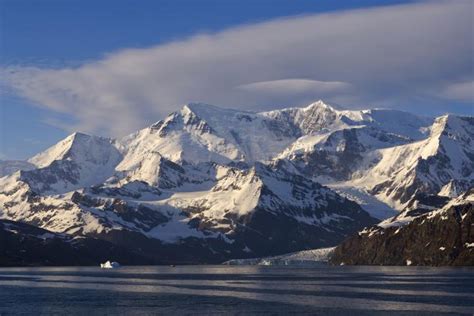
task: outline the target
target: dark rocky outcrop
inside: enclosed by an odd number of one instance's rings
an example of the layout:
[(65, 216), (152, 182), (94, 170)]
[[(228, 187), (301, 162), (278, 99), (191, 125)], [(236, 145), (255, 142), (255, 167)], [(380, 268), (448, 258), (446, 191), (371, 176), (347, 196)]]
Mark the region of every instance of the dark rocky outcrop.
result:
[(336, 248), (330, 262), (337, 265), (341, 264), (352, 265), (418, 265), (441, 266), (474, 266), (474, 204), (466, 201), (466, 203), (455, 205), (444, 209), (431, 212), (422, 215), (403, 226), (394, 226), (383, 228), (375, 226), (347, 239)]
[(127, 264), (149, 264), (156, 263), (156, 261), (132, 250), (119, 246), (107, 241), (88, 237), (73, 238), (70, 236), (54, 233), (28, 224), (6, 220), (0, 220), (0, 266), (59, 266), (96, 265), (107, 260), (112, 260)]

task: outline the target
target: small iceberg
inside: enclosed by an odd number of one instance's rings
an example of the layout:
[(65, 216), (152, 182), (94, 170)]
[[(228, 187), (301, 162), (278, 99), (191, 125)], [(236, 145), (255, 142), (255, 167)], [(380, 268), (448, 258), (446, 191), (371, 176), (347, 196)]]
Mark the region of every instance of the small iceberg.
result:
[(118, 262), (114, 262), (108, 261), (104, 263), (99, 264), (101, 265), (99, 266), (104, 269), (112, 269), (120, 267), (120, 264)]

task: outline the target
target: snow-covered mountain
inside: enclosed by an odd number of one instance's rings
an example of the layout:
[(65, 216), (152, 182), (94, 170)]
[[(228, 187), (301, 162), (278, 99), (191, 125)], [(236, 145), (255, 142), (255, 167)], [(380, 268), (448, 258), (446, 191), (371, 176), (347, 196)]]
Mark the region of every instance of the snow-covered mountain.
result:
[[(216, 254), (215, 258), (221, 260), (232, 257), (240, 257), (281, 253), (336, 244), (349, 234), (376, 222), (356, 204), (311, 180), (275, 166), (258, 163), (253, 167), (245, 169), (222, 165), (212, 164), (179, 166), (162, 158), (166, 166), (161, 168), (156, 176), (167, 181), (147, 182), (126, 177), (119, 179), (112, 177), (107, 182), (60, 194), (42, 193), (38, 191), (37, 180), (23, 177), (21, 171), (3, 179), (1, 189), (2, 217), (31, 224), (54, 232), (75, 236), (87, 236), (115, 242), (128, 237), (154, 239), (157, 244), (172, 244), (189, 245), (195, 243)], [(49, 177), (50, 168), (35, 169), (40, 174), (44, 172)], [(204, 260), (196, 254), (196, 260)]]
[[(306, 107), (260, 112), (237, 111), (204, 104), (189, 104), (154, 124), (121, 139), (111, 139), (75, 133), (25, 162), (0, 162), (0, 218), (27, 223), (52, 232), (69, 236), (95, 238), (135, 251), (140, 248), (140, 256), (152, 262), (216, 262), (233, 258), (266, 256), (301, 250), (333, 246), (350, 234), (395, 214), (395, 210), (413, 210), (434, 203), (445, 196), (455, 197), (473, 186), (474, 154), (473, 150), (474, 118), (448, 115), (433, 120), (394, 110), (340, 110), (319, 101)], [(157, 259), (156, 250), (163, 256)]]
[(473, 187), (474, 187), (474, 118), (446, 115), (436, 119), (430, 130), (429, 138), (409, 144), (381, 150), (376, 153), (379, 157), (378, 161), (363, 178), (368, 179), (377, 179), (377, 183), (371, 189), (371, 193), (384, 200), (402, 209), (418, 199), (428, 195), (437, 195), (455, 197)]
[[(381, 117), (380, 112), (376, 110), (380, 123), (370, 119), (367, 124), (314, 133), (301, 137), (276, 158), (278, 159), (289, 160), (300, 172), (314, 176), (317, 180), (332, 187), (355, 189), (368, 193), (380, 201), (397, 210), (402, 210), (419, 199), (429, 195), (437, 195), (454, 197), (474, 186), (474, 118), (449, 115), (436, 118), (432, 125), (427, 125), (428, 119), (418, 119), (414, 116), (400, 115), (395, 111), (386, 115), (402, 119), (394, 125), (402, 127), (397, 131), (393, 124), (388, 124), (388, 128), (380, 127), (384, 121)], [(402, 120), (411, 123), (403, 125)]]
[(36, 169), (25, 171), (20, 171), (19, 176), (20, 180), (28, 183), (35, 192), (48, 193), (65, 193), (83, 187), (92, 185), (103, 182), (113, 174), (116, 166), (122, 159), (121, 153), (117, 149), (112, 143), (110, 139), (92, 136), (80, 133), (74, 133), (62, 141), (43, 152), (33, 157), (27, 161), (39, 167)]

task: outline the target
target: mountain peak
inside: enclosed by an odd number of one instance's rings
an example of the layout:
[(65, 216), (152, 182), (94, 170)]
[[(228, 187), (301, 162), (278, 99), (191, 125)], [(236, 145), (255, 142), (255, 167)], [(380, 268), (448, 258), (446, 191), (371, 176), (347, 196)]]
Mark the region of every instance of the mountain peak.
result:
[(82, 157), (89, 156), (93, 156), (98, 153), (102, 153), (112, 147), (112, 139), (94, 136), (79, 132), (75, 132), (53, 146), (29, 159), (28, 162), (33, 164), (40, 168), (50, 165), (53, 161), (69, 158), (73, 156)]
[(181, 108), (180, 113), (184, 115), (188, 115), (192, 113), (202, 119), (206, 120), (210, 120), (214, 118), (218, 118), (224, 116), (229, 116), (233, 117), (237, 113), (247, 112), (247, 111), (232, 109), (199, 102), (193, 102), (185, 105)]
[(198, 103), (192, 102), (193, 103), (188, 103), (181, 107), (181, 108), (179, 111), (180, 113), (185, 115), (190, 113), (194, 113), (194, 112), (204, 108), (205, 109), (212, 107), (216, 107), (214, 106), (202, 103)]
[(71, 134), (66, 138), (78, 139), (76, 138), (82, 138), (87, 139), (92, 137), (94, 137), (90, 135), (82, 132), (75, 132)]
[(63, 159), (68, 153), (75, 144), (83, 142), (91, 137), (91, 136), (78, 132), (74, 132), (53, 146), (29, 159), (28, 162), (29, 162), (41, 168), (50, 165), (53, 161)]
[(304, 110), (325, 109), (323, 110), (334, 111), (337, 110), (332, 106), (331, 106), (320, 99), (320, 100), (317, 101), (312, 103), (305, 107), (304, 106)]
[(435, 136), (439, 136), (446, 133), (464, 134), (471, 129), (474, 124), (474, 117), (470, 116), (462, 116), (451, 114), (446, 114), (436, 118), (433, 125), (431, 129), (431, 135)]

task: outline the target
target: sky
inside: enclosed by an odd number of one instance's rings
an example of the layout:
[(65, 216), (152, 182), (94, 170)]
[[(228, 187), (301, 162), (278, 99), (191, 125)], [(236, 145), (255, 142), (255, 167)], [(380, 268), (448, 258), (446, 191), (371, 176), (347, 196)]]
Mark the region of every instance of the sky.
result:
[(382, 107), (409, 111), (422, 115), (435, 116), (447, 113), (474, 115), (474, 1), (383, 1), (227, 0), (122, 1), (62, 0), (0, 0), (0, 159), (25, 159), (45, 149), (75, 131), (110, 137), (121, 137), (155, 122), (189, 102), (201, 102), (238, 109), (257, 111), (293, 106), (303, 106), (319, 99), (350, 109)]

